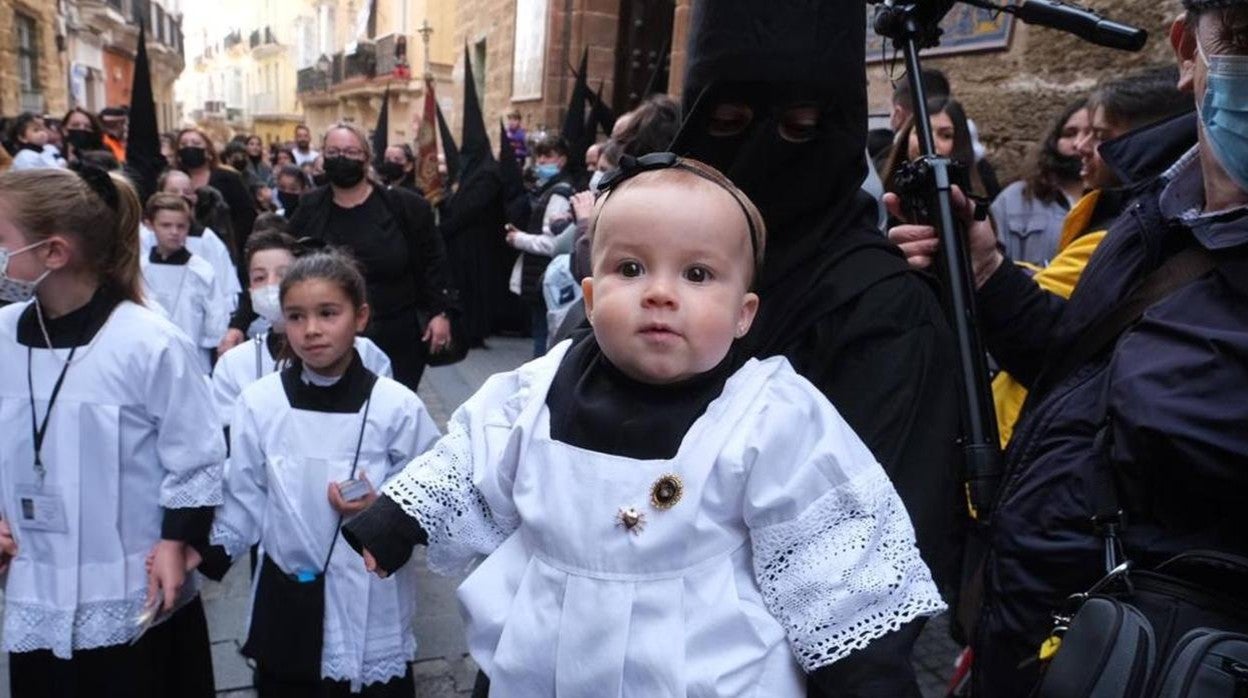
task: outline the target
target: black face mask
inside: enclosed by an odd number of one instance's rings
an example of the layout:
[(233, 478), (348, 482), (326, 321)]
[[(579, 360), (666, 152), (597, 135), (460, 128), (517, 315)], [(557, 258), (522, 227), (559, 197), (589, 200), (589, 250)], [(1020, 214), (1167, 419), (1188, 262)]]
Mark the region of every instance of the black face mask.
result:
[(406, 175), (403, 164), (389, 161), (385, 161), (377, 167), (378, 174), (388, 183), (392, 183), (401, 180)]
[(80, 152), (99, 149), (103, 148), (101, 136), (88, 129), (72, 129), (67, 130), (64, 137), (67, 143), (73, 147), (75, 151)]
[(178, 161), (184, 167), (192, 169), (198, 168), (204, 165), (207, 161), (206, 149), (201, 147), (180, 147), (177, 152)]
[(312, 179), (315, 186), (320, 187), (325, 186), (329, 181), (328, 176), (322, 172), (313, 175)]
[[(782, 239), (803, 233), (798, 223), (813, 214), (824, 212), (859, 189), (865, 175), (865, 132), (856, 132), (855, 120), (837, 112), (838, 100), (814, 90), (755, 83), (705, 91), (685, 122), (672, 148), (679, 154), (695, 157), (719, 169), (750, 197), (764, 217), (770, 238)], [(734, 135), (711, 135), (710, 118), (714, 105), (726, 102), (745, 103), (752, 111), (752, 119)], [(796, 142), (780, 136), (781, 114), (785, 108), (810, 104), (821, 105), (817, 123)]]
[(359, 183), (365, 176), (365, 162), (341, 156), (329, 158), (325, 158), (324, 163), (325, 173), (329, 182), (335, 186), (344, 188), (353, 186)]
[(234, 157), (228, 162), (232, 167), (241, 172), (247, 168), (248, 164), (248, 159), (245, 157)]
[(300, 198), (300, 193), (277, 191), (277, 197), (283, 209), (286, 218), (291, 218), (298, 206)]

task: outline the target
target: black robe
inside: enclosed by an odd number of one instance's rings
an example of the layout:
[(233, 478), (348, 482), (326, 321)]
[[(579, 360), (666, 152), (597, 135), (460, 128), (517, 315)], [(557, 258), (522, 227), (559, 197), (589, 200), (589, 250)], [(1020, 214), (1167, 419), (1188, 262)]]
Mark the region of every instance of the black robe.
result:
[(500, 314), (515, 301), (507, 288), (510, 269), (516, 254), (506, 245), (500, 180), (494, 162), (487, 162), (467, 175), (454, 195), (442, 204), (439, 227), (446, 247), (454, 285), (460, 290), (460, 298), (464, 313), (462, 327), (472, 345), (477, 345), (500, 328)]

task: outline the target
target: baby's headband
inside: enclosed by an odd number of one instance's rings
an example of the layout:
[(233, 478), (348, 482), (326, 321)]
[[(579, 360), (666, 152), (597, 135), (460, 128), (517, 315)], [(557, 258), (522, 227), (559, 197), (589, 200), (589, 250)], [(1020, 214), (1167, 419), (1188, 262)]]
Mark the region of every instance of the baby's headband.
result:
[(638, 157), (625, 155), (620, 158), (617, 168), (605, 174), (598, 186), (598, 190), (603, 197), (603, 207), (611, 191), (624, 182), (644, 172), (666, 169), (678, 169), (689, 172), (715, 184), (731, 195), (737, 203), (746, 219), (749, 230), (749, 235), (753, 257), (757, 266), (759, 246), (758, 234), (752, 214), (739, 191), (699, 168), (689, 164), (682, 158), (671, 152), (655, 152)]

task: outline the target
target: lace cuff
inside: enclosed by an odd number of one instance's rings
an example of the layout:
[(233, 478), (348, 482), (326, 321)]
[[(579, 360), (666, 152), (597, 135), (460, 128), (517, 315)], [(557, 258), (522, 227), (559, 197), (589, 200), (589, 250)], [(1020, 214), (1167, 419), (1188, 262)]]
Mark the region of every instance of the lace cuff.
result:
[(770, 612), (785, 627), (796, 658), (807, 673), (838, 660), (916, 618), (941, 612), (945, 607), (915, 545), (913, 530), (905, 508), (886, 476), (880, 471), (865, 474), (824, 494), (795, 519), (753, 530), (754, 572)]
[(474, 482), (473, 454), (470, 435), (462, 423), (452, 421), (448, 426), (448, 433), (432, 449), (412, 462), (382, 489), (382, 493), (394, 500), (410, 516), (415, 518), (428, 535), (428, 564), (430, 569), (440, 574), (451, 575), (462, 573), (476, 558), (489, 554), (505, 540), (519, 523), (498, 519)]
[(162, 484), (160, 496), (160, 505), (167, 509), (210, 507), (220, 505), (223, 500), (223, 464), (217, 463), (211, 465), (200, 467), (190, 471), (168, 473)]
[(244, 535), (229, 525), (221, 521), (219, 516), (213, 523), (209, 538), (209, 544), (222, 547), (231, 560), (235, 559), (244, 552), (248, 551), (252, 543)]

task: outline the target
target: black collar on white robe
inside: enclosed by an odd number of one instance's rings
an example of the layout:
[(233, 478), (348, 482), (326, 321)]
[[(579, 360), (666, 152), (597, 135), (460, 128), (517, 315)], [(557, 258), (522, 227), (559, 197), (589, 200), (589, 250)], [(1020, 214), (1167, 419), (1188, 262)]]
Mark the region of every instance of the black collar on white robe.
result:
[[(47, 332), (53, 348), (68, 348), (88, 344), (104, 325), (112, 311), (122, 300), (121, 296), (107, 286), (101, 286), (84, 306), (55, 319), (44, 316)], [(33, 301), (20, 315), (17, 328), (17, 339), (20, 345), (36, 348), (47, 348), (47, 342), (39, 325)]]
[(153, 247), (149, 254), (149, 261), (154, 264), (179, 265), (186, 265), (189, 261), (191, 257), (190, 251), (185, 247), (175, 252), (166, 258), (161, 256), (157, 247)]
[(285, 394), (292, 408), (301, 410), (334, 413), (356, 413), (362, 410), (378, 377), (364, 366), (358, 353), (352, 348), (352, 360), (341, 378), (332, 385), (323, 387), (307, 384), (302, 378), (303, 365), (301, 361), (294, 361), (280, 372)]
[(737, 366), (735, 345), (717, 367), (677, 383), (658, 385), (642, 383), (625, 375), (607, 359), (591, 333), (570, 347), (558, 369), (546, 398), (550, 416), (550, 436), (556, 441), (595, 452), (637, 459), (666, 459), (674, 457), (691, 426), (723, 391), (724, 385)]

